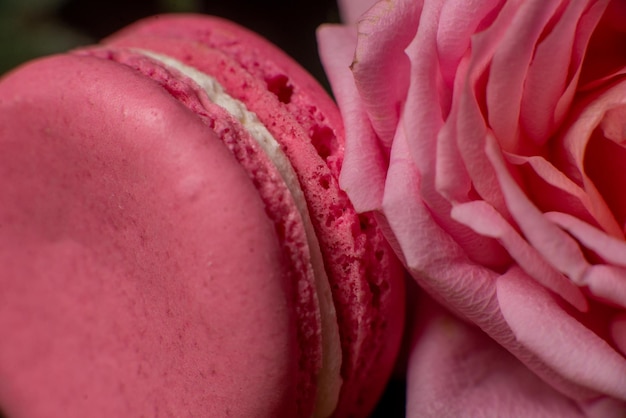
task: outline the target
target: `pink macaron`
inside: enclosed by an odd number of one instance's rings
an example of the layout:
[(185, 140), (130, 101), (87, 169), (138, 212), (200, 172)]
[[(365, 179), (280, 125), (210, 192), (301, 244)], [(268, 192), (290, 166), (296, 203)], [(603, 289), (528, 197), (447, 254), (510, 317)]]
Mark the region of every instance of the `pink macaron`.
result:
[(279, 417), (368, 416), (381, 394), (394, 364), (402, 333), (404, 313), (403, 273), (372, 214), (358, 215), (336, 182), (343, 158), (343, 130), (339, 113), (328, 95), (302, 68), (265, 39), (230, 22), (208, 16), (166, 15), (139, 21), (95, 46), (30, 62), (0, 80), (0, 271), (0, 331), (9, 343), (0, 345), (0, 407), (10, 417), (189, 416)]

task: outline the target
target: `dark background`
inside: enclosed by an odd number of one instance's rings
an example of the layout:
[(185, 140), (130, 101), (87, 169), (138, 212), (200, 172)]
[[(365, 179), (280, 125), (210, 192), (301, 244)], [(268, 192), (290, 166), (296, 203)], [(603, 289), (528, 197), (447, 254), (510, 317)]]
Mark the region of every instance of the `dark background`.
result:
[(339, 20), (335, 0), (144, 0), (116, 0), (100, 1), (78, 0), (0, 0), (0, 74), (31, 58), (63, 51), (78, 46), (93, 43), (138, 19), (158, 13), (179, 12), (191, 12), (211, 14), (231, 19), (261, 34), (279, 46), (299, 62), (326, 85), (322, 69), (318, 59), (315, 38), (315, 28), (323, 22), (335, 22)]
[[(190, 12), (212, 14), (233, 20), (261, 34), (276, 44), (299, 62), (324, 85), (328, 87), (317, 53), (315, 30), (321, 23), (340, 21), (335, 0), (148, 0), (116, 0), (100, 1), (78, 0), (0, 0), (0, 75), (28, 60), (41, 56), (65, 51), (78, 46), (91, 44), (134, 21), (157, 13)], [(400, 380), (393, 380), (374, 416), (387, 418), (404, 417), (404, 383)]]

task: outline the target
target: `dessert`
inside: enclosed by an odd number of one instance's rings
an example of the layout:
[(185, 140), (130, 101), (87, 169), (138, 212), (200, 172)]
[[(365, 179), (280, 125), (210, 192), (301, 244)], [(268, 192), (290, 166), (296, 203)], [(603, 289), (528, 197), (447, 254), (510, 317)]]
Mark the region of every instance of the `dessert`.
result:
[(1, 270), (0, 331), (11, 344), (0, 345), (0, 405), (8, 416), (366, 416), (379, 398), (393, 366), (402, 333), (404, 305), (403, 275), (372, 214), (357, 215), (337, 181), (343, 155), (343, 132), (338, 111), (320, 86), (294, 62), (262, 38), (230, 22), (204, 15), (157, 16), (131, 26), (97, 45), (31, 62), (0, 80), (0, 261)]

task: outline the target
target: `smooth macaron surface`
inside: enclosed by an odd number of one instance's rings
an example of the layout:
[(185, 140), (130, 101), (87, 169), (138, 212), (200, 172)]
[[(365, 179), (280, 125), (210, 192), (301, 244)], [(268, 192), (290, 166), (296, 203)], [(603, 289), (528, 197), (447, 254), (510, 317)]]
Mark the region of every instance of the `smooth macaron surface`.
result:
[(0, 84), (0, 253), (1, 260), (0, 331), (8, 344), (0, 344), (0, 405), (10, 417), (183, 416), (292, 416), (295, 412), (294, 391), (295, 320), (284, 262), (274, 228), (247, 173), (205, 124), (156, 83), (126, 66), (96, 58), (66, 55), (34, 62), (5, 77)]
[[(239, 120), (223, 108), (210, 101), (202, 87), (184, 74), (136, 50), (111, 47), (92, 47), (78, 51), (80, 55), (91, 56), (119, 63), (128, 67), (154, 81), (204, 122), (208, 129), (215, 133), (245, 170), (264, 204), (267, 216), (273, 222), (285, 263), (288, 279), (294, 294), (290, 295), (293, 304), (297, 326), (298, 356), (293, 360), (298, 366), (296, 385), (298, 415), (307, 416), (313, 412), (317, 390), (316, 386), (322, 361), (322, 352), (320, 308), (315, 286), (314, 270), (311, 264), (311, 253), (308, 247), (307, 234), (293, 197), (273, 162)], [(337, 323), (333, 314), (332, 319)]]

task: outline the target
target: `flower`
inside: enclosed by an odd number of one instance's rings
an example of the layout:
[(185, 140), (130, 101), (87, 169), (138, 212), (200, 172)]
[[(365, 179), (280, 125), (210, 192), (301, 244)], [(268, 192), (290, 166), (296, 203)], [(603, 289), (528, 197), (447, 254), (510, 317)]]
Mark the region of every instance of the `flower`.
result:
[[(340, 4), (344, 25), (325, 25), (318, 30), (320, 54), (346, 124), (346, 154), (340, 182), (359, 211), (377, 210), (392, 244), (417, 283), (434, 299), (456, 315), (420, 313), (408, 370), (408, 413), (421, 416), (455, 416), (451, 404), (460, 402), (467, 411), (491, 411), (493, 416), (539, 416), (615, 416), (626, 411), (626, 183), (626, 3), (621, 0), (383, 0), (379, 2), (346, 0)], [(465, 348), (474, 354), (465, 359), (444, 343), (470, 341)], [(425, 390), (423, 374), (437, 376), (434, 386), (456, 390)], [(480, 387), (489, 387), (503, 396), (474, 396)], [(491, 338), (475, 336), (474, 324)]]

